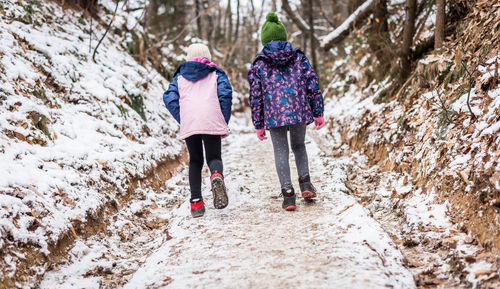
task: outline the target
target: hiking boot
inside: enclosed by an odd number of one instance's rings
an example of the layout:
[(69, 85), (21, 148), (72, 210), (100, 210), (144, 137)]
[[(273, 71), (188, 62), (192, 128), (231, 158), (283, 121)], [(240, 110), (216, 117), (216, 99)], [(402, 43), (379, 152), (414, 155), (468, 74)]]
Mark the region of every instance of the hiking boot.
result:
[(221, 209), (225, 208), (228, 204), (228, 197), (226, 193), (226, 188), (224, 182), (224, 178), (221, 174), (216, 171), (212, 174), (212, 175), (210, 179), (211, 181), (212, 192), (214, 201), (214, 207), (217, 209)]
[(303, 177), (299, 177), (299, 184), (301, 191), (302, 196), (306, 201), (314, 198), (317, 196), (315, 187), (313, 186), (310, 180), (310, 176), (308, 175), (307, 175)]
[[(293, 188), (291, 189), (282, 189), (282, 191), (281, 195), (283, 195), (284, 201), (283, 199), (282, 208), (288, 211), (294, 211), (296, 208), (296, 197)], [(290, 190), (292, 191), (288, 192), (286, 192)]]
[(192, 200), (190, 204), (191, 206), (191, 214), (193, 218), (195, 218), (203, 216), (205, 212), (205, 209), (203, 200), (197, 199), (193, 200)]

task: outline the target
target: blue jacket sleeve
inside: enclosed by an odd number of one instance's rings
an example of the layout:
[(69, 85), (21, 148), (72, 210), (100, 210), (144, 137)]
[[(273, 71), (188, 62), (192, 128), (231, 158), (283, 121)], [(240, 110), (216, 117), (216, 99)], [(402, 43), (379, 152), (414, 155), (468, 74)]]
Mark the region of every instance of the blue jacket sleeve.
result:
[(176, 120), (176, 121), (180, 123), (180, 113), (179, 98), (180, 98), (178, 89), (178, 85), (177, 80), (178, 76), (176, 75), (173, 80), (170, 84), (168, 90), (164, 92), (163, 96), (163, 100), (167, 108), (171, 114)]
[(217, 69), (217, 91), (218, 97), (220, 104), (222, 113), (226, 122), (228, 124), (231, 116), (232, 98), (232, 88), (228, 78), (224, 71)]
[(265, 127), (264, 122), (264, 98), (263, 98), (261, 82), (258, 72), (260, 69), (254, 65), (253, 65), (250, 70), (248, 74), (248, 80), (250, 87), (250, 94), (249, 98), (252, 115), (252, 121), (256, 129), (261, 129)]
[(304, 74), (306, 78), (307, 90), (307, 94), (306, 96), (314, 117), (319, 117), (323, 116), (323, 112), (324, 106), (322, 93), (319, 87), (319, 80), (318, 76), (313, 69), (308, 59), (305, 55), (301, 55), (303, 56), (302, 61), (302, 66), (304, 70)]

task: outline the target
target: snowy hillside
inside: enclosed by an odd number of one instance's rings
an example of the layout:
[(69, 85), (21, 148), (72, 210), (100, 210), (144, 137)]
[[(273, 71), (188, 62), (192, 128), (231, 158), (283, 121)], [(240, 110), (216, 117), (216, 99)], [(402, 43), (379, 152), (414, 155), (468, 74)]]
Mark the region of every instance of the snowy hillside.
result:
[[(126, 194), (131, 180), (143, 177), (151, 169), (176, 158), (182, 149), (181, 143), (175, 137), (177, 125), (163, 106), (162, 95), (168, 84), (157, 72), (147, 65), (141, 67), (127, 52), (123, 40), (110, 33), (100, 46), (94, 64), (89, 47), (89, 27), (81, 12), (63, 8), (52, 1), (2, 1), (0, 5), (0, 205), (0, 254), (9, 267), (1, 269), (10, 278), (15, 277), (18, 262), (22, 262), (26, 252), (33, 249), (47, 255), (63, 234), (76, 231), (74, 226), (84, 223), (105, 204), (115, 199), (115, 194)], [(135, 26), (135, 19), (129, 12), (126, 19), (118, 13), (114, 26)], [(106, 28), (94, 24), (93, 48)], [(99, 18), (106, 24), (113, 15), (100, 9)], [(99, 1), (111, 12), (115, 4), (111, 1)], [(135, 0), (125, 3), (132, 7), (140, 5)]]
[[(419, 60), (408, 80), (396, 92), (389, 89), (398, 80), (393, 77), (378, 79), (374, 77), (376, 69), (374, 58), (369, 52), (367, 41), (361, 36), (346, 45), (346, 50), (352, 52), (348, 57), (338, 59), (331, 69), (333, 79), (326, 89), (327, 99), (325, 106), (329, 129), (319, 132), (324, 141), (325, 149), (334, 155), (361, 154), (367, 157), (367, 168), (351, 172), (350, 183), (351, 192), (382, 222), (390, 222), (386, 227), (393, 235), (411, 266), (418, 284), (425, 287), (429, 283), (446, 287), (467, 284), (481, 288), (481, 282), (495, 279), (499, 272), (493, 261), (500, 247), (499, 220), (500, 164), (500, 90), (498, 83), (500, 52), (498, 44), (500, 17), (498, 4), (483, 1), (462, 20), (460, 34), (448, 39), (447, 47), (430, 53)], [(432, 269), (432, 275), (424, 264), (431, 258), (443, 258)], [(441, 246), (448, 252), (439, 256), (430, 257)], [(455, 279), (437, 280), (451, 272)], [(421, 36), (433, 31), (424, 26)]]

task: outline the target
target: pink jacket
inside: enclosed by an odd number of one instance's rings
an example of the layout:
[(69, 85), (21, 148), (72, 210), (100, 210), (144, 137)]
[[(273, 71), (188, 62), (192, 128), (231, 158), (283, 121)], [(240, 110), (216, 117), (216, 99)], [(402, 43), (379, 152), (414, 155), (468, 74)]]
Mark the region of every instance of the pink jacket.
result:
[[(218, 94), (218, 77), (217, 73), (214, 69), (213, 71), (208, 71), (204, 77), (196, 80), (193, 76), (189, 77), (186, 73), (179, 75), (177, 79), (179, 96), (180, 118), (180, 138), (184, 139), (192, 135), (199, 134), (220, 135), (224, 137), (229, 135), (228, 126), (222, 112)], [(210, 67), (217, 67), (207, 59), (197, 57), (188, 61), (202, 63)], [(195, 74), (200, 77), (198, 70)]]

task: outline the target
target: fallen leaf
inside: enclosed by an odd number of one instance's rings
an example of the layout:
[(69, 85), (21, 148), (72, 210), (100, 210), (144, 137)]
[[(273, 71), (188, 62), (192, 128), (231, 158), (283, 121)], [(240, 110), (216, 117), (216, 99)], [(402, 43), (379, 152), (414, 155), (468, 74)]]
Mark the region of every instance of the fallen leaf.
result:
[(351, 204), (347, 206), (338, 212), (336, 215), (339, 215), (346, 211), (354, 205), (355, 204)]
[(14, 132), (15, 137), (20, 140), (22, 141), (26, 141), (26, 136), (23, 135), (23, 134), (16, 132)]
[(439, 232), (444, 232), (447, 230), (444, 228), (437, 227), (430, 225), (432, 226), (428, 226), (428, 228), (430, 231)]
[(500, 186), (500, 171), (496, 171), (490, 178), (489, 181), (490, 179), (491, 184), (492, 184), (497, 187)]
[(464, 171), (460, 171), (459, 173), (463, 179), (466, 183), (467, 184), (469, 184), (468, 172), (463, 170)]
[(484, 275), (488, 275), (496, 272), (495, 270), (489, 269), (482, 269), (484, 270), (479, 270), (474, 273), (476, 277), (478, 277)]
[(172, 239), (173, 237), (170, 235), (168, 230), (165, 230), (166, 235), (166, 239), (167, 241)]
[(408, 260), (409, 265), (412, 267), (413, 267), (417, 268), (422, 266), (423, 264), (415, 260)]
[(38, 197), (42, 198), (44, 197), (40, 194), (35, 186), (32, 185), (27, 188), (29, 189), (35, 193)]
[(104, 161), (98, 161), (100, 160), (96, 161), (104, 168), (107, 168), (107, 163)]
[(455, 68), (457, 71), (461, 69), (461, 65), (463, 56), (462, 49), (461, 45), (460, 44), (457, 48), (457, 52), (456, 50), (454, 61), (455, 61)]
[(71, 232), (75, 239), (76, 237), (77, 239), (77, 235), (75, 230), (74, 227), (70, 225), (69, 227)]
[(468, 133), (471, 134), (473, 133), (475, 129), (475, 125), (473, 124), (469, 126), (467, 130)]
[(20, 227), (16, 219), (12, 219), (13, 223), (17, 229), (20, 229)]
[(466, 262), (470, 263), (474, 263), (476, 262), (476, 258), (473, 256), (467, 256), (464, 258)]
[(66, 197), (64, 200), (65, 202), (66, 203), (74, 207), (75, 206), (75, 202), (71, 199)]

